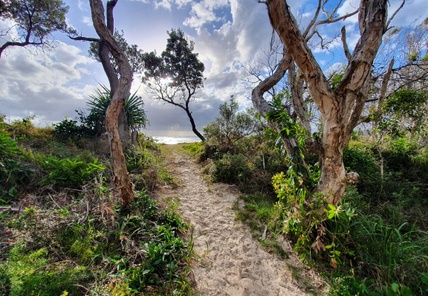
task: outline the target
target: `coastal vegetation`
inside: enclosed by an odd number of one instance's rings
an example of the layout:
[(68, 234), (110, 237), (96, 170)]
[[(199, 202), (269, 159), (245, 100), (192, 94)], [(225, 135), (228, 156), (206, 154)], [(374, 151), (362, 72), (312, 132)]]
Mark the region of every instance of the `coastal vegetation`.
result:
[(135, 201), (128, 207), (123, 207), (114, 193), (107, 150), (97, 150), (93, 148), (103, 143), (101, 139), (87, 136), (58, 137), (57, 128), (64, 130), (65, 125), (60, 123), (54, 128), (34, 128), (30, 117), (7, 124), (3, 116), (0, 125), (0, 189), (1, 249), (0, 272), (0, 290), (2, 295), (84, 295), (90, 292), (94, 295), (131, 295), (143, 292), (152, 295), (188, 295), (190, 288), (185, 276), (188, 271), (187, 262), (192, 250), (190, 240), (184, 239), (188, 226), (178, 215), (173, 205), (162, 204), (153, 199), (153, 190), (159, 182), (174, 183), (173, 178), (162, 164), (159, 145), (148, 138), (140, 137), (140, 144), (125, 152), (128, 167), (135, 186)]
[[(199, 254), (194, 254), (192, 228), (179, 216), (177, 201), (159, 199), (160, 186), (172, 188), (181, 185), (163, 161), (166, 149), (141, 133), (147, 122), (142, 98), (130, 92), (133, 76), (138, 69), (155, 97), (183, 109), (191, 122), (192, 130), (203, 142), (186, 144), (181, 147), (198, 160), (208, 182), (228, 183), (242, 194), (233, 205), (237, 219), (250, 228), (253, 236), (267, 251), (276, 253), (283, 259), (290, 255), (281, 246), (280, 239), (286, 240), (304, 263), (316, 269), (328, 282), (328, 295), (428, 295), (428, 223), (425, 209), (428, 205), (428, 96), (427, 92), (428, 62), (426, 47), (428, 20), (408, 30), (390, 28), (391, 20), (401, 10), (401, 6), (388, 17), (386, 0), (361, 1), (359, 9), (340, 16), (336, 13), (341, 3), (330, 12), (326, 1), (319, 1), (313, 20), (300, 29), (285, 0), (258, 1), (266, 5), (272, 27), (280, 39), (281, 47), (277, 63), (268, 74), (258, 77), (251, 95), (254, 108), (241, 108), (234, 96), (219, 107), (219, 116), (199, 133), (188, 105), (202, 86), (204, 66), (180, 29), (170, 31), (166, 50), (158, 57), (155, 52), (144, 54), (135, 47), (127, 44), (122, 34), (115, 32), (113, 11), (119, 0), (100, 1), (89, 0), (96, 38), (77, 36), (65, 23), (66, 6), (59, 0), (38, 1), (0, 1), (0, 17), (15, 22), (28, 38), (18, 43), (5, 42), (0, 51), (12, 46), (43, 45), (46, 37), (53, 31), (66, 31), (74, 40), (92, 41), (92, 53), (102, 64), (109, 81), (109, 87), (103, 86), (88, 100), (88, 112), (78, 111), (78, 120), (66, 119), (50, 127), (35, 128), (32, 116), (13, 121), (0, 116), (0, 295), (192, 295), (190, 264)], [(349, 49), (344, 26), (340, 32), (345, 62), (340, 69), (327, 73), (315, 58), (309, 44), (313, 36), (319, 36), (323, 45), (325, 40), (318, 31), (319, 26), (338, 22), (358, 14), (360, 32), (353, 50)], [(382, 64), (377, 55), (393, 36), (402, 41), (404, 56), (384, 55)], [(44, 15), (38, 26), (25, 27), (28, 11)], [(326, 16), (326, 20), (319, 20), (321, 10)]]

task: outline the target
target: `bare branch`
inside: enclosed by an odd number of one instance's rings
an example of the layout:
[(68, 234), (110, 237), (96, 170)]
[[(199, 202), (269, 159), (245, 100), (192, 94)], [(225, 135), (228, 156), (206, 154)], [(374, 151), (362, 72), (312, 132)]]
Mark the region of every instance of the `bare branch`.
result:
[(285, 53), (277, 68), (275, 72), (257, 85), (252, 92), (252, 101), (254, 106), (259, 112), (262, 116), (266, 116), (270, 110), (270, 106), (263, 97), (264, 93), (266, 92), (274, 86), (280, 81), (287, 71), (292, 63), (292, 59), (290, 55)]
[(402, 0), (402, 2), (395, 12), (392, 15), (387, 22), (385, 26), (385, 32), (390, 29), (390, 24), (399, 11), (402, 9), (406, 2), (406, 0)]
[(314, 24), (310, 34), (304, 38), (306, 39), (304, 40), (308, 41), (312, 38), (317, 31), (317, 27), (321, 25), (335, 23), (345, 19), (354, 15), (358, 13), (359, 9), (356, 10), (352, 12), (337, 18), (332, 18), (331, 14), (326, 20), (321, 20), (317, 22)]
[(382, 106), (381, 105), (386, 97), (386, 95), (388, 84), (390, 80), (391, 75), (393, 71), (393, 65), (395, 61), (396, 60), (392, 59), (389, 64), (387, 71), (383, 77), (381, 86), (379, 99), (378, 106)]
[(24, 47), (28, 45), (32, 45), (36, 46), (43, 45), (43, 41), (38, 42), (33, 42), (27, 41), (23, 42), (7, 42), (3, 44), (0, 48), (0, 58), (4, 50), (10, 46), (13, 46)]
[(310, 30), (314, 25), (316, 21), (318, 18), (320, 11), (322, 7), (322, 4), (323, 0), (319, 0), (318, 3), (317, 9), (314, 15), (314, 16), (308, 25), (304, 33), (303, 34), (304, 37), (306, 38)]
[(351, 60), (351, 53), (350, 53), (346, 38), (346, 29), (344, 25), (341, 30), (341, 38), (343, 46), (344, 52), (345, 55), (349, 63)]

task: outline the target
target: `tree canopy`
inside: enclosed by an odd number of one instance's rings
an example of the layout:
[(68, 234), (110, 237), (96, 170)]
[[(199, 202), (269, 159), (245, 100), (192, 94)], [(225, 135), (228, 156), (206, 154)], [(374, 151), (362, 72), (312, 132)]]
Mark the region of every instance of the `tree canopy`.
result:
[(145, 69), (144, 74), (144, 80), (147, 84), (153, 97), (173, 105), (182, 109), (186, 112), (191, 124), (193, 132), (203, 141), (206, 141), (202, 134), (197, 130), (195, 121), (190, 110), (190, 103), (195, 97), (196, 91), (203, 86), (203, 78), (204, 64), (198, 58), (198, 54), (193, 52), (194, 48), (193, 42), (187, 40), (182, 29), (168, 31), (168, 37), (166, 49), (162, 52), (161, 56), (157, 56), (155, 52), (145, 53), (144, 58)]
[[(70, 31), (66, 23), (66, 14), (69, 8), (64, 4), (62, 0), (8, 0), (0, 2), (0, 17), (4, 20), (11, 20), (13, 23), (12, 27), (1, 33), (7, 36), (9, 40), (4, 43), (0, 48), (0, 57), (6, 48), (13, 46), (18, 46), (22, 47), (27, 45), (40, 46), (44, 45), (49, 35), (56, 31), (62, 31), (66, 32)], [(17, 34), (14, 34), (12, 29), (15, 29)]]

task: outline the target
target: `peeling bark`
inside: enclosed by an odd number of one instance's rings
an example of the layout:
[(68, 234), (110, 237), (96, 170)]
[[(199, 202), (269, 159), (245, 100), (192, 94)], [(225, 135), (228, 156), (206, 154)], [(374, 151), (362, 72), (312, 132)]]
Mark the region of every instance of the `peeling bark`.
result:
[(359, 121), (364, 104), (368, 97), (370, 76), (372, 69), (372, 63), (381, 44), (383, 35), (386, 29), (387, 13), (387, 0), (361, 0), (359, 11), (360, 38), (351, 55), (348, 49), (347, 57), (349, 61), (342, 80), (333, 91), (330, 87), (328, 81), (308, 46), (307, 41), (299, 29), (298, 25), (286, 1), (282, 0), (268, 0), (266, 2), (271, 23), (291, 57), (296, 64), (308, 87), (308, 91), (320, 112), (323, 126), (323, 133), (321, 145), (321, 176), (318, 184), (317, 191), (325, 193), (327, 203), (336, 204), (342, 199), (346, 184), (342, 153), (343, 149), (348, 143), (353, 129)]
[[(124, 107), (125, 99), (129, 95), (132, 81), (132, 69), (126, 57), (117, 43), (105, 22), (104, 10), (102, 0), (90, 0), (93, 23), (96, 31), (100, 38), (100, 44), (101, 42), (113, 56), (118, 66), (120, 76), (117, 88), (112, 94), (111, 102), (106, 113), (106, 127), (111, 151), (112, 163), (114, 178), (114, 183), (117, 191), (120, 195), (124, 205), (127, 205), (133, 201), (134, 197), (133, 190), (133, 186), (130, 180), (127, 169), (118, 127), (119, 116)], [(112, 2), (116, 3), (117, 0), (108, 2)]]

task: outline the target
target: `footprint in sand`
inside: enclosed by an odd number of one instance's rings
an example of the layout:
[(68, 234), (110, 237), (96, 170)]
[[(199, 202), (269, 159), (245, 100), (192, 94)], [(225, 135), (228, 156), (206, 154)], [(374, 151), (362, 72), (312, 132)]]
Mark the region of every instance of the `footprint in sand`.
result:
[[(178, 187), (170, 190), (170, 195), (178, 198), (180, 203), (179, 211), (183, 219), (192, 224), (194, 228), (193, 238), (194, 242), (194, 250), (197, 255), (192, 265), (192, 272), (194, 276), (196, 294), (202, 296), (277, 296), (314, 295), (305, 293), (292, 277), (292, 273), (286, 264), (298, 265), (298, 259), (293, 255), (285, 260), (274, 254), (266, 252), (252, 237), (249, 230), (239, 222), (235, 221), (235, 214), (231, 208), (233, 203), (239, 196), (239, 192), (232, 186), (221, 184), (207, 184), (200, 171), (200, 166), (189, 156), (181, 152), (172, 145), (167, 145), (167, 159), (168, 165), (175, 177), (181, 181)], [(322, 280), (312, 273), (311, 279), (315, 286), (322, 287)], [(168, 198), (168, 192), (162, 191), (162, 194)], [(318, 291), (318, 295), (324, 294)]]

